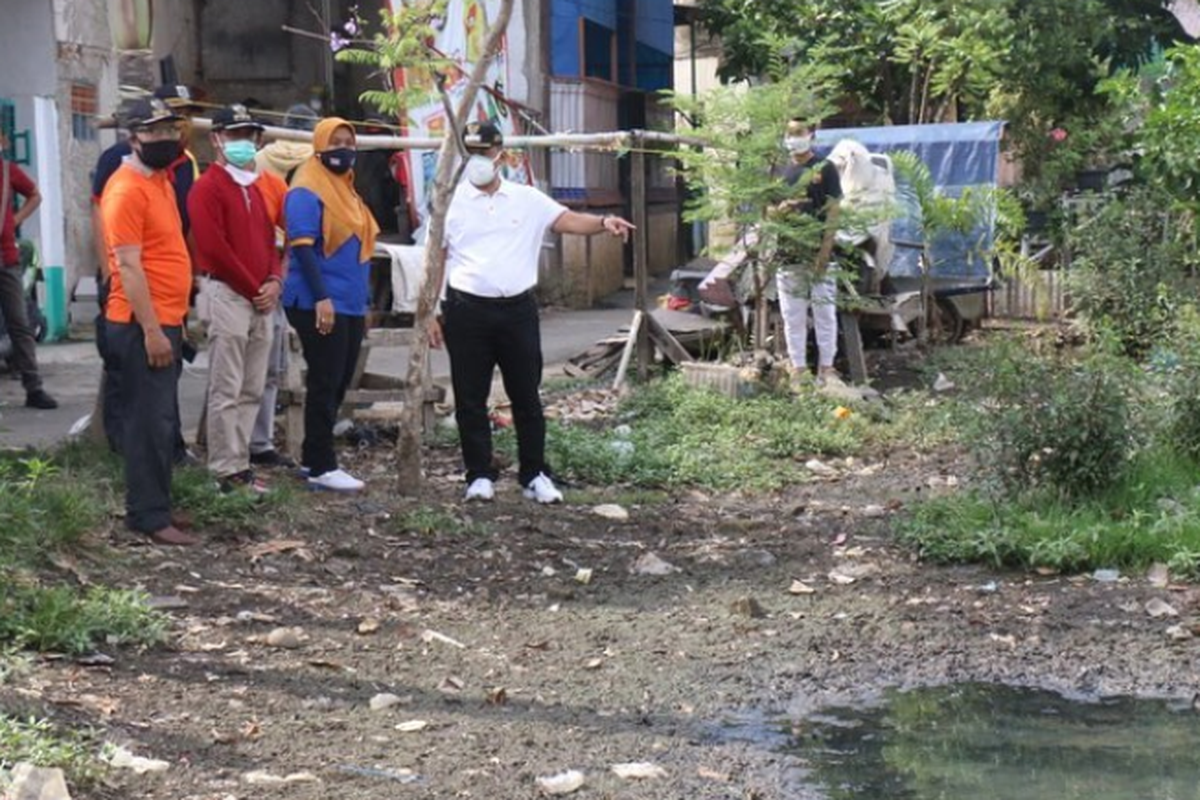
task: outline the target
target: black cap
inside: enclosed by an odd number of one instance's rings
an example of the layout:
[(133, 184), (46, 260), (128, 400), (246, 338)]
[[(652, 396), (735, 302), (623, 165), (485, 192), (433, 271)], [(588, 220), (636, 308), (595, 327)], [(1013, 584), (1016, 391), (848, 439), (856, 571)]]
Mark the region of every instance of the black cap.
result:
[(198, 110), (202, 107), (194, 100), (193, 93), (189, 87), (179, 84), (170, 84), (157, 87), (152, 94), (155, 98), (165, 101), (170, 107), (180, 110)]
[(212, 115), (213, 131), (253, 129), (260, 132), (265, 130), (265, 126), (253, 118), (244, 105), (236, 104), (231, 106), (219, 109)]
[(145, 98), (133, 101), (126, 112), (123, 121), (125, 126), (131, 130), (149, 126), (164, 122), (170, 122), (181, 121), (181, 117), (161, 99), (155, 98)]
[(477, 122), (468, 124), (465, 131), (467, 139), (466, 146), (468, 150), (484, 150), (503, 145), (503, 134), (497, 125), (491, 121)]

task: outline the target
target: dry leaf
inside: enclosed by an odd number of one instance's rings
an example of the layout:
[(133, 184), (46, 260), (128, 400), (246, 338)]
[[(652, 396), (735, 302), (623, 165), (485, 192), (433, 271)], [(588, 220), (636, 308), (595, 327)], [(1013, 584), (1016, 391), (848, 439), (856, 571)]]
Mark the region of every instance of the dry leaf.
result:
[(438, 632), (431, 630), (425, 630), (421, 635), (421, 640), (427, 644), (436, 641), (462, 649), (466, 649), (466, 645), (452, 638)]
[(464, 687), (464, 682), (459, 678), (452, 676), (448, 676), (439, 684), (438, 689), (444, 693), (456, 693), (461, 692)]
[(1178, 611), (1173, 607), (1164, 601), (1158, 598), (1153, 598), (1145, 604), (1146, 613), (1152, 618), (1171, 617), (1178, 617)]
[(713, 770), (702, 766), (698, 768), (697, 773), (700, 777), (721, 782), (727, 782), (731, 779), (731, 774)]
[(360, 622), (357, 628), (357, 632), (361, 635), (367, 635), (375, 633), (380, 630), (381, 624), (379, 620), (371, 618), (367, 618)]
[(591, 670), (595, 670), (600, 668), (603, 664), (603, 659), (599, 658), (593, 658), (584, 663), (584, 669)]
[(307, 543), (302, 540), (274, 540), (250, 546), (247, 548), (247, 552), (252, 562), (257, 561), (266, 556), (283, 553), (294, 550), (302, 549)]
[(816, 590), (812, 587), (799, 580), (793, 580), (788, 592), (794, 595), (806, 595), (815, 594)]
[(243, 738), (250, 740), (256, 739), (262, 735), (262, 729), (261, 724), (256, 718), (246, 721), (240, 728), (240, 732)]
[(506, 688), (502, 687), (495, 687), (489, 691), (486, 698), (486, 702), (490, 705), (505, 705), (508, 701)]

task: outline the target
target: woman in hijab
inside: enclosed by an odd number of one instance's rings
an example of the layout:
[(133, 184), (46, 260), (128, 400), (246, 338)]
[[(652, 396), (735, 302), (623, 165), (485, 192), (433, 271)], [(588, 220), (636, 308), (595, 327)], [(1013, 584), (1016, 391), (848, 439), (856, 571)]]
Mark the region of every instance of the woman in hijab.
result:
[(307, 368), (302, 461), (310, 488), (345, 492), (362, 490), (364, 483), (338, 467), (334, 446), (333, 427), (359, 355), (369, 298), (369, 264), (379, 227), (353, 186), (353, 171), (356, 155), (356, 136), (351, 124), (340, 118), (325, 118), (314, 129), (312, 157), (298, 168), (284, 203), (291, 262), (282, 296), (290, 325), (298, 331)]

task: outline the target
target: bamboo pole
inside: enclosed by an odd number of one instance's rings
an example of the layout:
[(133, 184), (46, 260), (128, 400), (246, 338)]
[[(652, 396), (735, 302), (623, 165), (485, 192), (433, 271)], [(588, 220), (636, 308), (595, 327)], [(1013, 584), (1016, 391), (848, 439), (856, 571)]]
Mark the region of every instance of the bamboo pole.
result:
[[(646, 169), (645, 154), (642, 148), (642, 131), (634, 131), (631, 138), (631, 188), (632, 222), (635, 227), (633, 234), (633, 253), (635, 288), (635, 308), (642, 314), (649, 314), (648, 259), (648, 218), (646, 202)], [(640, 381), (646, 381), (653, 357), (653, 350), (648, 326), (640, 325), (636, 332), (637, 373)]]

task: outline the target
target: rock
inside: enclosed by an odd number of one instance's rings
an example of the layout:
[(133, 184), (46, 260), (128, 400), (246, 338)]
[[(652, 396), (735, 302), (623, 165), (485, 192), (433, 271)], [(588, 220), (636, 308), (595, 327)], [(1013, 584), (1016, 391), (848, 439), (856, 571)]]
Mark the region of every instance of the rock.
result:
[(1092, 576), (1095, 581), (1105, 583), (1116, 582), (1120, 577), (1120, 572), (1116, 569), (1096, 569)]
[(253, 771), (243, 774), (243, 781), (251, 785), (268, 786), (281, 786), (296, 783), (318, 782), (319, 778), (311, 772), (292, 773), (285, 776), (279, 776), (263, 771)]
[(13, 767), (11, 775), (11, 785), (3, 796), (8, 800), (71, 800), (63, 771), (57, 768), (42, 768), (22, 761)]
[(788, 592), (794, 595), (810, 595), (816, 593), (816, 589), (799, 580), (793, 580)]
[(137, 756), (121, 746), (117, 746), (109, 753), (107, 760), (111, 767), (122, 769), (129, 769), (138, 774), (144, 774), (150, 772), (164, 772), (170, 768), (169, 762)]
[(947, 378), (943, 373), (939, 372), (933, 384), (933, 391), (939, 393), (951, 391), (956, 388), (956, 384)]
[(592, 510), (594, 514), (603, 518), (615, 521), (628, 521), (630, 516), (628, 511), (620, 505), (612, 504), (603, 504), (594, 507)]
[(369, 706), (372, 711), (381, 711), (403, 703), (404, 699), (392, 693), (382, 693), (374, 695), (369, 702)]
[(281, 627), (273, 630), (268, 634), (265, 641), (268, 646), (283, 649), (297, 649), (303, 646), (308, 639), (302, 628), (296, 627)]
[(593, 568), (578, 568), (574, 579), (579, 583), (585, 585), (590, 584), (593, 577)]
[(880, 518), (886, 516), (888, 512), (884, 506), (878, 505), (867, 505), (861, 510), (862, 516), (869, 518)]
[(400, 723), (395, 726), (395, 730), (406, 733), (418, 732), (428, 727), (429, 723), (425, 720), (412, 720)]
[(847, 577), (853, 579), (850, 581), (872, 577), (878, 574), (882, 571), (879, 565), (873, 562), (865, 562), (861, 563), (846, 563), (841, 565), (830, 574), (830, 578), (836, 582), (841, 582), (832, 576), (835, 573), (843, 577)]
[(1178, 611), (1173, 607), (1164, 601), (1158, 598), (1153, 598), (1145, 604), (1146, 613), (1152, 618), (1173, 617), (1178, 616)]
[(1147, 579), (1151, 586), (1158, 588), (1166, 588), (1169, 583), (1169, 570), (1166, 564), (1159, 563), (1155, 563), (1149, 569), (1147, 573)]
[(838, 475), (838, 471), (834, 468), (816, 459), (811, 459), (804, 464), (804, 467), (815, 475), (822, 477), (833, 477)]
[(764, 618), (766, 613), (760, 603), (754, 598), (750, 596), (744, 596), (735, 600), (731, 605), (731, 609), (734, 614), (747, 617), (754, 619)]
[(358, 634), (363, 635), (368, 635), (373, 634), (379, 631), (381, 624), (379, 620), (371, 618), (368, 618), (361, 621), (357, 627)]
[(653, 779), (668, 777), (668, 773), (663, 767), (647, 762), (615, 764), (610, 768), (621, 779)]
[(670, 574), (679, 570), (676, 567), (665, 561), (652, 552), (647, 552), (638, 558), (631, 567), (630, 570), (633, 574), (661, 576)]
[(585, 779), (582, 772), (575, 770), (571, 770), (557, 775), (536, 778), (537, 786), (545, 793), (551, 795), (557, 795), (568, 794), (576, 791), (584, 785)]
[(1167, 628), (1165, 632), (1168, 637), (1175, 641), (1181, 641), (1193, 638), (1193, 633), (1188, 629), (1181, 625), (1175, 625)]

